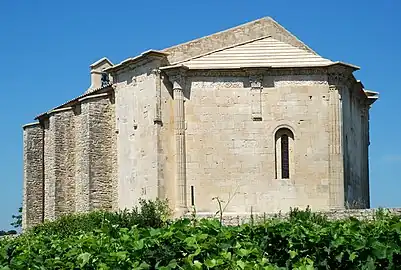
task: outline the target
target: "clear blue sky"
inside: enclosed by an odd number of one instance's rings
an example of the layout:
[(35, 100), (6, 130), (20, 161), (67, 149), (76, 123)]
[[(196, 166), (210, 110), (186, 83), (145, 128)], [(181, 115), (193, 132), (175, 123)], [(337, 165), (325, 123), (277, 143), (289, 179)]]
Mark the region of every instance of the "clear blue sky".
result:
[(3, 101), (0, 110), (2, 117), (0, 137), (0, 169), (1, 173), (0, 206), (0, 229), (10, 229), (11, 215), (16, 212), (21, 203), (22, 191), (22, 125), (33, 121), (33, 117), (84, 92), (89, 85), (89, 65), (104, 56), (116, 63), (149, 49), (160, 49), (235, 26), (265, 16), (271, 16), (321, 55), (332, 60), (340, 60), (360, 66), (361, 70), (355, 73), (358, 79), (362, 80), (366, 88), (380, 92), (380, 99), (371, 110), (371, 137), (370, 158), (371, 198), (372, 206), (401, 207), (400, 185), (401, 151), (401, 54), (401, 0), (367, 1), (355, 0), (317, 1), (222, 0), (182, 1), (105, 1), (101, 0), (39, 1), (5, 1), (0, 1), (0, 62), (0, 89)]

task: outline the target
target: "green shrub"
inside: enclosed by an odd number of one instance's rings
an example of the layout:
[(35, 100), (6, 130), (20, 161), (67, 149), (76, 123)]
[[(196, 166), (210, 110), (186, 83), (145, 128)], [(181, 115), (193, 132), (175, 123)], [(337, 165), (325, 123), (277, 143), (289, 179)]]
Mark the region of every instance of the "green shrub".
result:
[[(323, 216), (312, 213), (309, 209), (305, 211), (293, 210), (288, 219), (272, 219), (264, 223), (246, 224), (239, 226), (222, 226), (219, 221), (202, 219), (195, 223), (188, 219), (177, 220), (168, 224), (155, 222), (149, 217), (159, 212), (157, 207), (149, 207), (147, 211), (142, 210), (141, 214), (150, 218), (142, 223), (134, 222), (129, 213), (124, 212), (113, 216), (113, 220), (105, 222), (107, 226), (98, 226), (93, 230), (87, 229), (81, 233), (67, 233), (59, 228), (62, 224), (50, 223), (42, 226), (55, 227), (54, 233), (44, 229), (21, 235), (13, 239), (9, 238), (0, 241), (0, 269), (158, 269), (162, 270), (173, 269), (368, 269), (398, 269), (401, 264), (401, 217), (388, 214), (380, 216), (372, 221), (362, 221), (352, 218), (330, 222)], [(84, 219), (78, 222), (73, 224), (84, 224)]]
[(134, 226), (141, 227), (146, 227), (159, 228), (165, 225), (171, 214), (167, 201), (158, 199), (154, 201), (140, 199), (139, 203), (140, 207), (135, 207), (130, 211), (125, 209), (117, 212), (99, 211), (95, 211), (87, 213), (77, 214), (71, 214), (62, 216), (55, 221), (51, 222), (48, 221), (35, 227), (28, 231), (28, 233), (38, 234), (57, 235), (61, 237), (77, 234), (81, 234), (87, 232), (91, 232), (97, 229), (112, 233), (119, 230), (121, 228), (127, 228), (129, 229)]

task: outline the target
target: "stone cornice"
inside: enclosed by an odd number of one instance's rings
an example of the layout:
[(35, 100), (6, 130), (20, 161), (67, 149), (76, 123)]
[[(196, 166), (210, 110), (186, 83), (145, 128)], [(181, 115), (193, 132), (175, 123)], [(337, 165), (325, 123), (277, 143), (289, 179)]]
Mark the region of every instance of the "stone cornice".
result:
[(333, 65), (329, 66), (327, 71), (328, 77), (328, 81), (330, 85), (335, 85), (340, 87), (343, 86), (350, 86), (354, 83), (356, 83), (356, 81), (352, 74), (356, 69), (356, 68), (346, 65), (338, 63), (338, 64)]
[(57, 109), (54, 109), (48, 112), (47, 111), (47, 115), (51, 116), (52, 114), (56, 114), (61, 112), (70, 111), (68, 110), (73, 110), (73, 109), (72, 105), (71, 107), (65, 107)]
[(167, 53), (153, 50), (149, 50), (135, 57), (126, 59), (119, 64), (113, 66), (104, 70), (104, 72), (107, 72), (112, 74), (123, 71), (128, 68), (129, 69), (135, 68), (135, 67), (156, 59), (161, 59), (166, 58), (168, 54)]
[(40, 126), (40, 122), (32, 122), (34, 123), (29, 123), (22, 126), (23, 129), (35, 127)]
[(78, 99), (78, 102), (82, 102), (88, 100), (104, 97), (106, 97), (110, 95), (110, 92), (106, 92), (108, 93), (104, 93), (93, 95), (88, 96)]

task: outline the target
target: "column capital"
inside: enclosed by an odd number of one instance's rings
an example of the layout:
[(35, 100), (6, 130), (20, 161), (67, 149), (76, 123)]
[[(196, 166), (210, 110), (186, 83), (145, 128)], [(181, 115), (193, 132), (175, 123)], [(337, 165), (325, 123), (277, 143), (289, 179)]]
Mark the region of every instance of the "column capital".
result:
[(347, 66), (337, 64), (329, 67), (327, 75), (328, 75), (328, 81), (329, 85), (334, 85), (338, 87), (343, 86), (347, 86), (352, 80), (352, 74), (354, 70), (354, 68)]
[(156, 75), (160, 75), (161, 74), (161, 70), (159, 69), (153, 69), (152, 72), (152, 74)]
[(249, 76), (249, 80), (251, 88), (262, 88), (263, 76), (262, 74), (250, 74)]
[(168, 77), (170, 82), (173, 84), (173, 88), (174, 90), (179, 89), (184, 89), (185, 87), (186, 72), (188, 69), (187, 67), (183, 66), (179, 67), (170, 69), (166, 69), (164, 70)]
[(252, 90), (253, 89), (262, 88), (263, 82), (263, 77), (266, 71), (265, 69), (245, 69), (245, 71), (249, 78), (249, 82)]

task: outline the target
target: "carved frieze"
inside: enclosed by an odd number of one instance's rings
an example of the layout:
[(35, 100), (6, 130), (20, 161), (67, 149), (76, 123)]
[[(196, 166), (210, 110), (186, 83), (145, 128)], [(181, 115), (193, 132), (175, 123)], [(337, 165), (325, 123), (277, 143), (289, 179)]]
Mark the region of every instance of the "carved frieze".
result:
[(328, 85), (328, 82), (327, 75), (323, 74), (314, 74), (312, 75), (291, 75), (275, 76), (271, 78), (274, 80), (274, 87), (296, 86), (305, 86), (324, 85)]
[(218, 78), (212, 78), (214, 79), (209, 78), (205, 79), (197, 78), (192, 78), (191, 81), (191, 88), (203, 88), (210, 89), (231, 88), (244, 88), (244, 80), (243, 78), (233, 77), (222, 77)]

